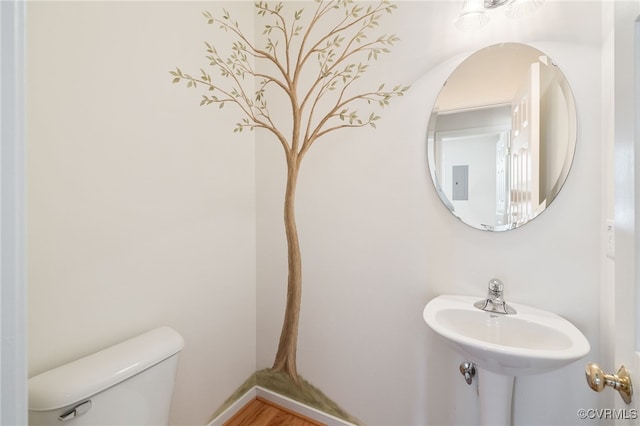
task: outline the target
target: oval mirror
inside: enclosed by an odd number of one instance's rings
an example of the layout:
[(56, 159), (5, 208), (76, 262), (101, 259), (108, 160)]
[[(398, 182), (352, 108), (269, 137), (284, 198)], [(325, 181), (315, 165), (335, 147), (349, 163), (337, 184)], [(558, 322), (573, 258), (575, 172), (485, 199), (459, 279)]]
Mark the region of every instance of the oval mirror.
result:
[(427, 144), (429, 168), (434, 185), (443, 203), (456, 217), (474, 228), (492, 231), (505, 231), (521, 226), (539, 215), (557, 196), (569, 172), (575, 149), (577, 124), (574, 100), (567, 80), (554, 62), (542, 52), (529, 46), (517, 43), (505, 43), (485, 48), (471, 55), (457, 67), (444, 84), (436, 100), (428, 125)]

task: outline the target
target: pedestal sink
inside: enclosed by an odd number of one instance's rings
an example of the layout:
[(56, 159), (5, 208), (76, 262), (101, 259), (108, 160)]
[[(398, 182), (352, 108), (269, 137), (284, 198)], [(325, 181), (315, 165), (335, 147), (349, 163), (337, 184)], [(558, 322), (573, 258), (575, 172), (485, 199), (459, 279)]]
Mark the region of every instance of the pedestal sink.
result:
[(477, 309), (472, 305), (482, 297), (443, 295), (435, 298), (426, 305), (423, 315), (425, 322), (463, 357), (468, 361), (475, 364), (478, 374), (481, 425), (510, 425), (512, 390), (515, 376), (545, 373), (560, 368), (585, 356), (590, 350), (590, 345), (582, 333), (571, 323), (558, 315), (538, 309), (515, 303), (509, 303), (518, 312), (514, 314), (496, 314)]

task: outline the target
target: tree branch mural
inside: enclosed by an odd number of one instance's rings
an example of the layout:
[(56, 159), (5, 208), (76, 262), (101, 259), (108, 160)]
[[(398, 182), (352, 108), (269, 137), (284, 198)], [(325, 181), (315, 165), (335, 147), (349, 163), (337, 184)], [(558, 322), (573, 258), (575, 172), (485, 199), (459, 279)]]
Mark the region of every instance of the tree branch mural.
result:
[[(347, 128), (374, 127), (380, 118), (374, 110), (388, 105), (391, 98), (402, 95), (409, 87), (396, 86), (388, 90), (383, 83), (370, 89), (361, 79), (372, 61), (389, 50), (398, 39), (394, 34), (371, 37), (384, 14), (391, 12), (397, 7), (385, 0), (365, 5), (348, 0), (318, 0), (308, 16), (304, 9), (286, 10), (285, 3), (255, 2), (256, 15), (265, 22), (261, 36), (255, 37), (260, 44), (246, 36), (239, 23), (225, 10), (218, 16), (207, 11), (202, 13), (209, 24), (216, 25), (228, 35), (224, 40), (233, 40), (227, 53), (219, 52), (213, 43), (204, 42), (210, 67), (220, 75), (215, 79), (203, 68), (197, 76), (185, 73), (180, 68), (170, 71), (174, 83), (185, 82), (188, 87), (205, 89), (199, 105), (223, 107), (230, 104), (238, 108), (243, 116), (233, 131), (263, 129), (272, 135), (282, 146), (286, 160), (287, 174), (284, 204), (284, 221), (288, 254), (288, 274), (286, 308), (279, 343), (272, 370), (284, 372), (299, 384), (296, 356), (302, 288), (302, 262), (295, 216), (296, 185), (302, 160), (313, 144), (325, 135)], [(271, 101), (285, 99), (289, 109), (286, 115), (271, 109)], [(369, 110), (363, 114), (362, 107)]]

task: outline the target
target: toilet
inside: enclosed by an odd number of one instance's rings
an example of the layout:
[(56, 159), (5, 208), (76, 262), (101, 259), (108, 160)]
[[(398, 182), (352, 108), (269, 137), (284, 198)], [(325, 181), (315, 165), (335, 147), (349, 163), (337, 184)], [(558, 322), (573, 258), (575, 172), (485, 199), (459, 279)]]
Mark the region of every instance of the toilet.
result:
[(168, 425), (170, 408), (179, 353), (185, 344), (180, 334), (168, 327), (160, 327), (85, 357), (30, 378), (28, 384), (29, 425), (57, 425), (68, 424), (74, 426), (113, 426), (120, 425), (151, 426)]

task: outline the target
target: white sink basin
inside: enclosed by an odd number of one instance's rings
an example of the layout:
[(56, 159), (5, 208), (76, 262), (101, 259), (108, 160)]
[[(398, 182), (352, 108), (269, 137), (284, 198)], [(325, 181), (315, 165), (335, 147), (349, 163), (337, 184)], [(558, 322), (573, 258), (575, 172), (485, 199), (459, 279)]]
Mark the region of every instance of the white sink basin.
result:
[(585, 356), (590, 350), (590, 345), (582, 333), (571, 323), (558, 315), (524, 305), (509, 303), (518, 313), (511, 315), (490, 313), (477, 309), (472, 305), (482, 297), (444, 295), (435, 298), (426, 305), (423, 314), (424, 320), (435, 332), (442, 336), (463, 356), (478, 367), (497, 374), (515, 376), (544, 373), (560, 368)]

